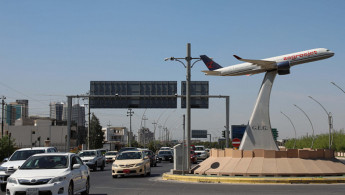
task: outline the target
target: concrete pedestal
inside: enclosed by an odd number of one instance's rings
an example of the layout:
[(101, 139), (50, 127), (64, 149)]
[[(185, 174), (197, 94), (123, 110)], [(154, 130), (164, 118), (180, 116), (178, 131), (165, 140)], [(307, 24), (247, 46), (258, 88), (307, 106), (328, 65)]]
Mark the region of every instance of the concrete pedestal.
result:
[(265, 150), (261, 149), (247, 150), (237, 150), (227, 149), (223, 150), (211, 149), (211, 157), (200, 163), (200, 167), (195, 170), (193, 174), (202, 175), (227, 176), (239, 176), (262, 177), (294, 177), (341, 176), (345, 175), (345, 165), (334, 157), (334, 154), (332, 150), (324, 149), (315, 150), (307, 149), (289, 149), (285, 151)]

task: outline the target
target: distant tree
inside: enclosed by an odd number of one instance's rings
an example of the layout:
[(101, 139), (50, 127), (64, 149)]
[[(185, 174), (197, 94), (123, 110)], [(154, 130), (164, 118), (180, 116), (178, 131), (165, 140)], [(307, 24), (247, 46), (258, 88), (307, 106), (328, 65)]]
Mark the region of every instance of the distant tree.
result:
[(15, 150), (15, 148), (14, 139), (12, 138), (9, 139), (9, 137), (10, 136), (6, 135), (0, 139), (0, 161), (1, 161), (5, 158), (9, 157)]
[(102, 148), (103, 146), (104, 134), (102, 131), (102, 126), (101, 126), (98, 118), (92, 112), (92, 115), (90, 125), (90, 133), (89, 140), (90, 145), (89, 148), (91, 149), (95, 149)]
[(138, 148), (143, 147), (135, 140), (131, 140), (131, 147), (135, 147)]
[(151, 141), (147, 146), (148, 148), (154, 152), (157, 152), (155, 151), (159, 150), (160, 146), (160, 142), (158, 141)]

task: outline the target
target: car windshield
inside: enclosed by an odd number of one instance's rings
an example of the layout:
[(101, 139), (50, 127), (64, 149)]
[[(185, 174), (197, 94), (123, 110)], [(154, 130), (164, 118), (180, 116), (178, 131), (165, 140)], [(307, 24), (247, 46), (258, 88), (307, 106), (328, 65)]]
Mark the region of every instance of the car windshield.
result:
[(106, 155), (117, 155), (117, 152), (108, 152), (106, 153), (104, 154)]
[(22, 169), (64, 169), (68, 167), (67, 156), (34, 156), (30, 158), (19, 168)]
[(18, 151), (14, 152), (14, 154), (10, 157), (9, 161), (14, 161), (25, 160), (29, 158), (31, 156), (35, 154), (44, 153), (45, 153), (45, 150), (21, 150), (23, 151)]
[(144, 151), (146, 155), (152, 155), (151, 151)]
[(170, 151), (159, 151), (159, 154), (172, 154), (172, 152)]
[(131, 150), (131, 151), (135, 150), (139, 150), (137, 148), (131, 147), (123, 147), (125, 148), (121, 148), (119, 152), (127, 151)]
[(142, 153), (140, 152), (127, 152), (123, 153), (120, 153), (116, 160), (120, 160), (135, 159), (142, 159)]
[(96, 156), (96, 152), (94, 151), (83, 151), (78, 154), (80, 157), (92, 156)]
[(204, 148), (202, 147), (195, 147), (196, 150), (204, 150)]

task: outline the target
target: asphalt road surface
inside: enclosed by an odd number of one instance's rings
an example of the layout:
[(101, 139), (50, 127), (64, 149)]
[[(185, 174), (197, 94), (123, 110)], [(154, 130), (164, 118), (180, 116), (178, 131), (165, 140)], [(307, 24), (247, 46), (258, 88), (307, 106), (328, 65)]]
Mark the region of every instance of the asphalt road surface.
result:
[(91, 184), (90, 195), (113, 195), (117, 194), (124, 195), (136, 195), (134, 194), (147, 195), (151, 194), (168, 195), (186, 194), (190, 195), (194, 194), (198, 195), (239, 194), (253, 194), (257, 195), (262, 194), (282, 195), (311, 194), (315, 195), (322, 194), (322, 195), (329, 194), (338, 194), (345, 195), (345, 184), (324, 184), (320, 185), (310, 184), (289, 184), (281, 185), (255, 184), (257, 185), (249, 184), (219, 184), (197, 183), (191, 183), (171, 181), (165, 181), (160, 178), (164, 172), (169, 172), (173, 167), (173, 163), (165, 162), (156, 164), (159, 166), (151, 168), (151, 176), (147, 177), (134, 176), (128, 177), (123, 177), (114, 179), (111, 175), (111, 164), (108, 163), (104, 171), (91, 172)]

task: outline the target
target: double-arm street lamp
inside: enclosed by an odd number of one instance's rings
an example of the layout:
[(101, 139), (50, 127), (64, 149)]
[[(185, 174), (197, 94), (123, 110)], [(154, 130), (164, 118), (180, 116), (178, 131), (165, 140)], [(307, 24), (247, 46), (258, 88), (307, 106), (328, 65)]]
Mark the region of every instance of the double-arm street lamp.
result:
[(332, 135), (331, 137), (332, 133), (333, 123), (331, 112), (328, 112), (323, 105), (312, 97), (311, 96), (307, 96), (319, 104), (323, 109), (326, 113), (328, 118), (329, 128), (329, 149), (331, 149), (332, 143), (332, 137), (331, 139)]
[[(192, 58), (191, 55), (191, 44), (187, 42), (187, 56), (184, 58), (174, 58), (176, 57), (165, 58), (165, 61), (171, 60), (172, 61), (177, 61), (181, 63), (186, 69), (187, 70), (186, 77), (186, 124), (187, 138), (186, 142), (187, 148), (187, 169), (189, 172), (190, 168), (190, 156), (191, 132), (191, 100), (190, 95), (191, 97), (190, 90), (191, 72), (191, 68), (193, 67), (195, 63), (201, 60), (200, 58)], [(185, 60), (188, 64), (186, 65), (180, 60)], [(192, 65), (191, 64), (191, 60), (196, 60)]]

